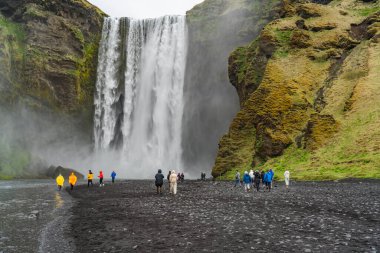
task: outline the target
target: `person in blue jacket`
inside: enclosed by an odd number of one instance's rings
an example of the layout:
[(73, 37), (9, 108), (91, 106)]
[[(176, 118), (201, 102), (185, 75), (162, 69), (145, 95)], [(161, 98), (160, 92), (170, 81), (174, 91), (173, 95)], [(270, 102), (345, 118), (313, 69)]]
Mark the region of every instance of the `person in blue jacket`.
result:
[(271, 184), (270, 182), (270, 187), (272, 190), (273, 186), (272, 188), (273, 184), (274, 176), (274, 172), (271, 168), (269, 171), (269, 172), (271, 176), (271, 182), (270, 180)]
[(270, 172), (268, 171), (269, 172), (265, 173), (264, 178), (265, 185), (267, 190), (270, 192), (270, 188), (271, 190), (270, 186), (272, 181), (272, 176)]
[(250, 189), (251, 182), (251, 178), (248, 172), (246, 171), (245, 170), (243, 178), (244, 188), (247, 193)]
[(115, 182), (116, 174), (114, 170), (111, 174), (112, 182), (113, 184)]

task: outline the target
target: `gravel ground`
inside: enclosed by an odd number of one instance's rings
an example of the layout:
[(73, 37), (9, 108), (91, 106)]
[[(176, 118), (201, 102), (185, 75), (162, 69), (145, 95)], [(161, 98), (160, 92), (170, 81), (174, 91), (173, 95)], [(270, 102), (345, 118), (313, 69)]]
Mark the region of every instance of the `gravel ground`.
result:
[(71, 220), (71, 229), (68, 235), (73, 237), (78, 252), (254, 252), (380, 252), (380, 180), (351, 180), (338, 182), (292, 182), (290, 191), (286, 191), (281, 182), (270, 192), (251, 192), (245, 193), (241, 187), (234, 188), (232, 182), (211, 182), (187, 181), (179, 185), (177, 196), (170, 195), (166, 187), (163, 195), (155, 195), (154, 181), (137, 181), (119, 182), (114, 185), (107, 184), (103, 187), (95, 186), (89, 189), (85, 186), (79, 186), (70, 194), (76, 199)]

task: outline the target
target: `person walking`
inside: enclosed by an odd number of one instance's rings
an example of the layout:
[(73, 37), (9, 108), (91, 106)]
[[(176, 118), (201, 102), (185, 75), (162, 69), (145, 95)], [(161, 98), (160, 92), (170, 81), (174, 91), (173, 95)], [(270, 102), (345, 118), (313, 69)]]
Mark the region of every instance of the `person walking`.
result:
[(284, 173), (285, 183), (286, 189), (290, 188), (289, 187), (290, 177), (290, 173), (287, 169)]
[(116, 182), (115, 181), (116, 175), (117, 175), (115, 171), (112, 171), (111, 175), (112, 183)]
[(260, 182), (261, 178), (260, 174), (258, 170), (256, 170), (254, 174), (254, 180), (255, 182), (254, 186), (257, 190), (258, 193), (260, 186)]
[(75, 174), (74, 173), (73, 171), (69, 177), (69, 183), (71, 188), (70, 188), (72, 191), (77, 181), (77, 178)]
[(251, 179), (251, 188), (254, 188), (254, 173), (252, 169), (251, 169), (249, 173), (249, 175)]
[(261, 178), (263, 187), (265, 187), (265, 172), (263, 169), (261, 172)]
[(93, 185), (93, 174), (91, 170), (90, 169), (87, 176), (88, 182), (88, 188), (90, 185), (90, 183), (92, 187)]
[(101, 170), (99, 173), (98, 179), (99, 177), (99, 185), (100, 187), (104, 186), (103, 179), (104, 178), (103, 173)]
[(171, 171), (170, 169), (167, 176), (167, 180), (169, 185), (168, 190), (169, 188), (169, 192), (171, 192), (170, 185), (170, 179)]
[(240, 173), (237, 169), (236, 171), (235, 178), (235, 183), (234, 187), (236, 187), (238, 184), (240, 187)]
[(269, 171), (264, 175), (265, 181), (264, 179), (266, 188), (270, 193), (271, 188), (272, 178), (272, 177), (271, 173)]
[(250, 177), (248, 172), (246, 171), (245, 170), (243, 178), (244, 186), (245, 191), (248, 192), (250, 189), (251, 181), (251, 177)]
[(272, 190), (273, 186), (274, 176), (274, 172), (271, 168), (269, 171), (270, 175), (270, 187)]
[(62, 188), (64, 183), (64, 178), (60, 173), (56, 179), (56, 181), (58, 188), (58, 189), (60, 192)]
[(170, 192), (174, 194), (175, 196), (177, 192), (177, 175), (174, 170), (173, 170), (170, 175), (169, 181), (170, 183)]
[(155, 190), (157, 190), (157, 194), (162, 194), (162, 188), (163, 184), (164, 176), (161, 169), (159, 169), (157, 174), (155, 176), (155, 184), (157, 189)]

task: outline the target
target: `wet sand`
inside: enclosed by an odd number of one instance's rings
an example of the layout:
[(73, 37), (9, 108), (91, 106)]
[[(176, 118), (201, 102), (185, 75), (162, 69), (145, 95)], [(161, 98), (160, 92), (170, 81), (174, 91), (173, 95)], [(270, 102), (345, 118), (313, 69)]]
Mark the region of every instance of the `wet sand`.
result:
[(271, 192), (253, 192), (245, 193), (241, 187), (234, 188), (232, 182), (211, 182), (189, 181), (179, 185), (177, 197), (170, 195), (166, 186), (163, 196), (156, 195), (153, 181), (137, 181), (119, 182), (114, 185), (107, 183), (102, 189), (97, 185), (89, 189), (85, 186), (78, 186), (71, 194), (76, 201), (72, 209), (73, 215), (70, 221), (71, 230), (67, 236), (72, 236), (78, 252), (286, 252), (290, 251), (301, 252), (380, 252), (380, 180), (351, 180), (342, 182), (294, 182), (289, 192), (284, 189), (283, 183), (279, 183)]

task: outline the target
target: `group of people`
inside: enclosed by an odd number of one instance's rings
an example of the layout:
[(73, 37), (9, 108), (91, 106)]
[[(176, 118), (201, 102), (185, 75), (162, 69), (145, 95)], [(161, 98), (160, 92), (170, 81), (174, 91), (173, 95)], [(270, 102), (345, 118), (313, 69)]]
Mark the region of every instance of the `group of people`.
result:
[[(252, 169), (248, 174), (248, 171), (245, 171), (241, 182), (240, 172), (236, 169), (235, 179), (235, 183), (234, 187), (241, 185), (242, 181), (244, 185), (244, 189), (247, 193), (252, 187), (252, 189), (256, 189), (258, 192), (260, 189), (260, 183), (262, 183), (263, 187), (264, 190), (269, 191), (273, 188), (274, 172), (271, 168), (270, 170), (265, 172), (263, 169), (260, 173), (257, 169), (255, 172)], [(290, 173), (289, 171), (285, 171), (284, 175), (285, 179), (285, 185), (288, 190), (290, 179)]]
[[(184, 174), (185, 173), (176, 173), (175, 170), (172, 170), (171, 172), (170, 170), (167, 176), (167, 179), (169, 183), (169, 192), (175, 195), (176, 193), (177, 195), (177, 183), (180, 182), (184, 182), (185, 177)], [(162, 189), (164, 181), (164, 176), (161, 169), (160, 168), (155, 176), (155, 182), (157, 193), (158, 194), (162, 194)]]
[(201, 175), (201, 180), (204, 181), (206, 180), (206, 173), (202, 172)]
[[(73, 190), (77, 182), (77, 177), (74, 172), (72, 172), (69, 177), (69, 179), (70, 189)], [(65, 179), (64, 178), (60, 173), (56, 179), (56, 181), (58, 188), (58, 190), (61, 190), (64, 184)], [(93, 173), (90, 169), (87, 175), (87, 185), (89, 188), (91, 184), (92, 187), (93, 185), (94, 174)], [(104, 181), (103, 183), (104, 177), (102, 169), (101, 171), (100, 169), (98, 177), (99, 179), (99, 186), (102, 187), (104, 186)], [(116, 175), (117, 175), (115, 171), (112, 171), (111, 175), (112, 183), (116, 182), (115, 181)]]

